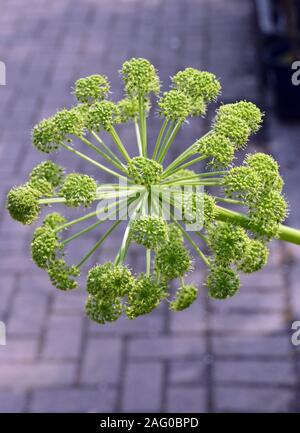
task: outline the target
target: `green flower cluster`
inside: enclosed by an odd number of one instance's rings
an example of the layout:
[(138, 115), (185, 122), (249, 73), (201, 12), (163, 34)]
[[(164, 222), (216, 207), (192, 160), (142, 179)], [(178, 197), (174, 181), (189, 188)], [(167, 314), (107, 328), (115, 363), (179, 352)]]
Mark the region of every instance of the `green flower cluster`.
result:
[(86, 207), (90, 206), (92, 202), (96, 199), (97, 185), (96, 181), (90, 176), (76, 173), (71, 173), (66, 176), (60, 190), (60, 196), (64, 197), (66, 201), (67, 206), (75, 207), (82, 206)]
[(78, 79), (75, 83), (74, 93), (78, 101), (82, 103), (86, 103), (90, 104), (100, 100), (103, 100), (107, 95), (110, 89), (110, 85), (106, 77), (102, 75), (95, 74), (87, 77)]
[(141, 156), (139, 156), (131, 159), (129, 163), (127, 168), (129, 177), (133, 179), (133, 181), (137, 184), (150, 186), (159, 183), (163, 172), (163, 168), (162, 165), (155, 161)]
[[(74, 219), (67, 219), (55, 211), (45, 216), (41, 225), (35, 229), (31, 244), (31, 256), (36, 265), (48, 273), (51, 283), (60, 290), (76, 289), (82, 267), (103, 245), (128, 213), (130, 218), (126, 223), (114, 261), (95, 265), (88, 270), (86, 310), (88, 317), (100, 324), (116, 321), (124, 313), (130, 320), (149, 313), (166, 300), (171, 311), (184, 311), (197, 299), (198, 291), (197, 285), (186, 283), (186, 277), (196, 266), (196, 256), (209, 268), (206, 283), (209, 296), (216, 299), (225, 299), (236, 294), (240, 286), (240, 275), (258, 271), (266, 265), (269, 253), (268, 244), (274, 237), (300, 244), (300, 232), (282, 225), (287, 215), (287, 204), (282, 192), (283, 184), (278, 165), (272, 156), (262, 153), (248, 154), (241, 165), (234, 166), (235, 152), (243, 150), (250, 136), (258, 131), (262, 124), (263, 114), (255, 104), (245, 101), (222, 105), (218, 108), (210, 131), (185, 148), (167, 165), (165, 158), (183, 124), (188, 117), (205, 115), (208, 104), (216, 100), (222, 88), (215, 74), (188, 67), (172, 76), (170, 89), (160, 96), (160, 80), (155, 67), (145, 58), (133, 58), (123, 63), (121, 74), (124, 85), (124, 97), (118, 101), (111, 100), (110, 84), (104, 75), (94, 75), (76, 80), (73, 91), (77, 102), (73, 107), (61, 110), (41, 121), (32, 130), (32, 140), (35, 148), (47, 154), (60, 150), (79, 158), (107, 176), (96, 180), (88, 175), (72, 172), (66, 175), (63, 168), (51, 161), (44, 161), (33, 168), (24, 184), (8, 191), (6, 207), (12, 218), (24, 224), (32, 224), (38, 219), (43, 208), (53, 205), (78, 208), (96, 207)], [(94, 230), (99, 238), (77, 264), (68, 264), (71, 260), (66, 250), (69, 245)], [(163, 119), (156, 140), (147, 132), (147, 117), (150, 111), (153, 94), (157, 97), (158, 112)], [(128, 252), (133, 243), (140, 245), (141, 254), (145, 253), (145, 269), (137, 275), (126, 263)], [(136, 139), (131, 138), (128, 150), (119, 134), (118, 124), (133, 122)], [(67, 230), (78, 225), (80, 229), (66, 237)], [(82, 251), (87, 243), (82, 241), (76, 251)], [(178, 289), (171, 297), (173, 283)], [(192, 224), (196, 233), (190, 232)]]
[(255, 153), (257, 154), (247, 155), (242, 166), (232, 168), (226, 175), (224, 181), (224, 188), (225, 194), (229, 197), (236, 197), (243, 200), (249, 209), (249, 219), (250, 217), (249, 227), (253, 228), (256, 236), (261, 236), (270, 239), (274, 237), (278, 234), (279, 227), (286, 217), (287, 213), (287, 204), (283, 195), (282, 196), (283, 181), (279, 173), (279, 168), (277, 162), (269, 155), (261, 153)]

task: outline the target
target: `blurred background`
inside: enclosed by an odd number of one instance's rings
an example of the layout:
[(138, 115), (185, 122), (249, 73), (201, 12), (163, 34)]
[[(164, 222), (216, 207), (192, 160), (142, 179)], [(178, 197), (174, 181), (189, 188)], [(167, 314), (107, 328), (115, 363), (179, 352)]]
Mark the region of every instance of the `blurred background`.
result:
[[(0, 85), (0, 320), (6, 324), (6, 346), (0, 346), (0, 412), (139, 412), (249, 412), (253, 411), (300, 412), (300, 347), (291, 344), (291, 324), (300, 318), (299, 278), (300, 248), (273, 241), (269, 264), (263, 271), (243, 279), (243, 287), (237, 296), (225, 302), (208, 300), (203, 286), (197, 302), (187, 312), (171, 313), (163, 306), (150, 315), (131, 321), (125, 319), (102, 327), (89, 321), (84, 315), (85, 289), (63, 294), (52, 287), (47, 276), (32, 263), (29, 250), (32, 228), (20, 226), (9, 218), (5, 208), (5, 195), (12, 185), (23, 183), (30, 169), (45, 158), (31, 147), (30, 131), (34, 124), (57, 109), (75, 103), (70, 91), (76, 78), (95, 73), (106, 74), (111, 81), (114, 100), (122, 96), (122, 85), (118, 72), (124, 60), (133, 56), (147, 57), (159, 70), (164, 90), (170, 85), (170, 76), (187, 66), (211, 71), (220, 78), (223, 88), (222, 101), (227, 102), (248, 99), (257, 103), (266, 113), (264, 127), (251, 141), (249, 151), (257, 150), (270, 152), (278, 159), (285, 182), (285, 193), (290, 205), (289, 224), (300, 228), (299, 186), (300, 182), (300, 74), (294, 75), (300, 67), (299, 36), (300, 1), (286, 0), (50, 0), (1, 0), (0, 31), (0, 59), (6, 66), (6, 86)], [(180, 133), (173, 150), (173, 156), (208, 129), (210, 118), (194, 121)], [(120, 234), (116, 232), (92, 260), (96, 262), (114, 257), (120, 241)], [(70, 170), (87, 171), (87, 167), (71, 155), (62, 151), (54, 157)], [(118, 129), (130, 152), (135, 150), (133, 130), (126, 126)], [(76, 254), (82, 255), (97, 238), (97, 232), (76, 245)], [(130, 260), (137, 270), (144, 271), (144, 262), (137, 250), (131, 249)], [(157, 116), (151, 114), (149, 131), (152, 141), (160, 126)], [(198, 262), (192, 279), (201, 286), (204, 270)], [(97, 176), (98, 172), (89, 169), (88, 173)]]

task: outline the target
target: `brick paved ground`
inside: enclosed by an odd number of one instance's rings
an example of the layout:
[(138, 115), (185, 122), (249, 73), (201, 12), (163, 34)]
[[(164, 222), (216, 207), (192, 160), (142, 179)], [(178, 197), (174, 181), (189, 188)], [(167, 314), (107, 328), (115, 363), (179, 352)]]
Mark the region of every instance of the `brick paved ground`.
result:
[[(73, 81), (78, 77), (97, 72), (109, 74), (116, 96), (120, 95), (121, 89), (117, 72), (123, 60), (133, 55), (148, 57), (161, 70), (161, 78), (165, 80), (178, 69), (187, 65), (210, 69), (220, 77), (224, 86), (224, 99), (259, 98), (255, 73), (251, 2), (234, 0), (87, 0), (68, 1), (48, 0), (2, 0), (0, 20), (0, 59), (7, 64), (7, 87), (0, 87), (0, 161), (1, 205), (0, 228), (0, 317), (7, 325), (7, 346), (0, 346), (0, 410), (17, 412), (98, 411), (187, 411), (204, 412), (227, 411), (299, 411), (300, 349), (290, 345), (290, 322), (300, 318), (299, 273), (300, 249), (273, 244), (270, 263), (261, 274), (246, 278), (240, 295), (226, 302), (209, 302), (203, 293), (195, 306), (185, 312), (171, 315), (164, 307), (151, 315), (132, 322), (120, 320), (117, 324), (100, 327), (87, 321), (83, 313), (84, 295), (81, 291), (67, 294), (54, 291), (45, 275), (33, 266), (28, 253), (31, 229), (22, 227), (9, 220), (3, 208), (6, 192), (11, 185), (21, 183), (29, 169), (43, 158), (31, 148), (29, 130), (34, 123), (57, 108), (72, 101), (68, 93)], [(291, 202), (292, 212), (290, 219), (294, 224), (300, 223), (298, 188), (300, 179), (299, 162), (299, 127), (282, 126), (273, 118), (266, 127), (267, 134), (257, 142), (276, 154), (282, 165), (282, 171), (287, 181), (286, 193)], [(206, 124), (196, 122), (181, 135), (188, 142), (201, 133)], [(82, 169), (74, 158), (62, 154), (57, 158), (71, 168)], [(100, 260), (108, 257), (115, 249), (116, 237), (115, 242), (100, 253)], [(130, 258), (138, 264), (138, 255), (133, 252)], [(202, 274), (200, 267), (196, 274), (201, 280)]]

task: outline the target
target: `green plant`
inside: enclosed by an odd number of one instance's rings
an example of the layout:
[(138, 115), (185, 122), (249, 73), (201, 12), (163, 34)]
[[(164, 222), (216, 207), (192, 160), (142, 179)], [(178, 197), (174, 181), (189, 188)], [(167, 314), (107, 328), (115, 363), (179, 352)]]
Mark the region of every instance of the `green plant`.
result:
[[(147, 118), (151, 104), (151, 92), (159, 96), (160, 82), (154, 66), (146, 60), (133, 58), (123, 64), (121, 72), (125, 87), (126, 97), (117, 103), (107, 99), (110, 87), (107, 77), (96, 75), (80, 79), (75, 83), (74, 94), (79, 102), (70, 109), (64, 109), (34, 126), (32, 137), (35, 148), (47, 154), (61, 149), (74, 154), (118, 181), (114, 183), (100, 183), (86, 174), (74, 173), (65, 175), (63, 168), (50, 161), (44, 161), (32, 170), (26, 183), (11, 190), (7, 198), (7, 209), (14, 219), (24, 224), (31, 224), (38, 219), (42, 208), (51, 205), (84, 208), (96, 203), (98, 208), (70, 221), (56, 212), (48, 214), (34, 233), (31, 245), (32, 257), (37, 266), (47, 271), (53, 285), (62, 291), (77, 288), (77, 278), (82, 267), (122, 222), (120, 215), (129, 205), (131, 214), (114, 261), (95, 265), (88, 271), (86, 312), (89, 317), (99, 323), (115, 321), (123, 312), (131, 319), (150, 312), (165, 299), (169, 300), (170, 310), (180, 311), (190, 306), (197, 297), (197, 287), (185, 282), (185, 276), (197, 265), (186, 245), (189, 245), (208, 268), (207, 286), (209, 295), (219, 300), (235, 295), (240, 285), (238, 272), (250, 273), (258, 271), (266, 264), (268, 256), (268, 241), (276, 238), (300, 244), (300, 231), (281, 225), (287, 214), (287, 205), (282, 192), (283, 183), (277, 162), (269, 155), (259, 153), (246, 155), (242, 165), (234, 166), (235, 152), (246, 147), (249, 137), (261, 127), (263, 114), (253, 103), (244, 101), (223, 105), (218, 108), (210, 131), (183, 150), (181, 154), (168, 165), (164, 166), (165, 157), (187, 117), (203, 116), (209, 103), (216, 100), (221, 90), (220, 84), (213, 74), (188, 68), (172, 77), (172, 89), (158, 97), (158, 113), (164, 119), (151, 155), (147, 131)], [(98, 227), (109, 217), (113, 220), (110, 227), (76, 265), (67, 264), (65, 246)], [(145, 248), (145, 272), (137, 276), (124, 263), (129, 248), (132, 241)], [(131, 121), (135, 128), (137, 149), (124, 145), (116, 129), (117, 124)], [(68, 228), (95, 218), (94, 222), (71, 236), (65, 237)], [(170, 280), (180, 280), (174, 298), (170, 300), (169, 286)], [(188, 224), (195, 224), (201, 221), (203, 228), (196, 228), (193, 235), (186, 230)], [(96, 155), (92, 158), (77, 148), (80, 142)], [(221, 191), (217, 196), (203, 192), (203, 187)], [(190, 170), (201, 161), (207, 166), (205, 170)], [(245, 210), (245, 215), (227, 207), (242, 206)], [(114, 144), (116, 149), (106, 143), (107, 138)], [(99, 217), (101, 211), (106, 211), (106, 216)], [(166, 218), (168, 208), (170, 218)]]

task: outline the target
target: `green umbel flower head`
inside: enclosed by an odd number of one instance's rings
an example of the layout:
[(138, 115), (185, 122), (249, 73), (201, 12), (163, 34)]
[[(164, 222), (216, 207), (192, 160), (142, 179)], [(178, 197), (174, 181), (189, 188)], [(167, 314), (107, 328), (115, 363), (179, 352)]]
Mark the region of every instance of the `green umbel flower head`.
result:
[(209, 291), (208, 292), (209, 296), (216, 299), (225, 299), (231, 297), (236, 294), (240, 287), (240, 281), (238, 275), (229, 267), (222, 265), (214, 264), (210, 269), (209, 275), (208, 275), (206, 283)]
[(53, 187), (50, 182), (43, 178), (37, 179), (39, 178), (32, 178), (28, 183), (32, 188), (39, 192), (39, 196), (42, 197), (51, 197), (53, 194)]
[(51, 118), (45, 119), (40, 122), (33, 128), (32, 135), (32, 140), (34, 147), (40, 151), (48, 154), (58, 149), (63, 140), (63, 138), (61, 134), (57, 128), (54, 122), (53, 117), (49, 117)]
[(234, 146), (230, 140), (230, 139), (223, 135), (216, 132), (213, 132), (209, 134), (198, 140), (197, 145), (197, 152), (206, 157), (211, 158), (210, 165), (217, 168), (220, 167), (225, 167), (229, 166), (232, 162), (234, 158), (234, 154), (235, 150)]
[(225, 194), (229, 197), (234, 197), (243, 199), (248, 204), (252, 203), (255, 198), (260, 193), (262, 186), (261, 178), (251, 167), (239, 166), (240, 167), (235, 167), (228, 171), (224, 179), (224, 186)]
[(132, 290), (135, 282), (130, 270), (125, 266), (121, 265), (117, 266), (110, 262), (107, 262), (102, 265), (97, 265), (90, 269), (87, 280), (87, 292), (104, 300), (124, 296)]
[(65, 291), (71, 290), (76, 288), (78, 284), (75, 278), (80, 275), (79, 269), (75, 266), (70, 266), (66, 264), (65, 260), (63, 258), (51, 261), (48, 270), (48, 274), (53, 285), (58, 289)]
[(72, 135), (79, 136), (83, 135), (84, 131), (84, 118), (81, 111), (76, 107), (69, 110), (65, 109), (57, 112), (53, 117), (53, 122), (60, 135), (62, 140), (69, 140), (69, 136)]
[(32, 169), (32, 170), (29, 176), (30, 181), (44, 179), (50, 183), (54, 188), (60, 185), (62, 181), (64, 174), (64, 169), (60, 166), (49, 160), (42, 162)]
[(87, 77), (78, 79), (75, 83), (74, 93), (78, 101), (82, 103), (86, 103), (90, 104), (100, 100), (103, 100), (107, 95), (110, 89), (110, 85), (107, 79), (104, 75), (95, 74)]
[(153, 185), (158, 184), (160, 180), (163, 172), (163, 168), (162, 165), (155, 161), (144, 157), (135, 157), (131, 159), (128, 165), (128, 172), (129, 176), (133, 179), (136, 184), (145, 185), (150, 186), (148, 185)]
[(240, 101), (235, 103), (227, 104), (221, 106), (218, 111), (218, 116), (222, 117), (223, 116), (231, 115), (239, 118), (243, 120), (247, 124), (250, 129), (251, 133), (255, 133), (260, 129), (263, 118), (263, 114), (258, 107), (254, 104), (250, 102), (244, 101)]
[(157, 252), (155, 259), (155, 266), (157, 270), (161, 275), (167, 279), (172, 280), (176, 278), (184, 276), (187, 272), (191, 270), (191, 259), (188, 251), (183, 245), (178, 242), (173, 242), (169, 241), (162, 246)]
[[(119, 247), (113, 260), (94, 266), (88, 270), (86, 312), (89, 318), (101, 324), (117, 320), (122, 314), (131, 319), (150, 312), (166, 299), (172, 311), (180, 311), (190, 306), (197, 296), (197, 287), (184, 283), (184, 276), (193, 269), (196, 259), (210, 270), (207, 279), (208, 295), (218, 299), (224, 299), (237, 293), (240, 285), (238, 274), (256, 272), (266, 264), (268, 256), (268, 242), (275, 237), (300, 244), (300, 231), (282, 226), (287, 213), (287, 204), (282, 194), (283, 184), (278, 165), (274, 158), (259, 152), (245, 157), (243, 164), (233, 167), (235, 152), (243, 150), (251, 134), (256, 133), (262, 125), (263, 114), (254, 103), (243, 101), (219, 106), (211, 129), (191, 143), (186, 142), (182, 131), (175, 159), (171, 160), (171, 146), (175, 144), (181, 127), (187, 118), (205, 115), (209, 102), (216, 101), (222, 87), (214, 74), (189, 67), (173, 75), (171, 88), (159, 98), (160, 83), (156, 69), (147, 59), (133, 58), (123, 64), (121, 73), (125, 89), (125, 98), (115, 102), (108, 100), (110, 84), (104, 75), (92, 75), (75, 81), (74, 92), (78, 103), (70, 109), (65, 108), (33, 127), (32, 138), (34, 147), (47, 154), (59, 150), (69, 166), (75, 156), (93, 167), (97, 181), (85, 174), (71, 173), (65, 176), (63, 168), (51, 161), (44, 161), (33, 168), (24, 185), (14, 188), (8, 193), (6, 207), (13, 218), (24, 224), (31, 224), (38, 218), (42, 207), (46, 209), (54, 207), (35, 231), (31, 246), (32, 257), (37, 266), (47, 271), (53, 285), (62, 291), (76, 288), (80, 270), (96, 253), (98, 258), (110, 251), (118, 237), (110, 238), (114, 230), (119, 230)], [(156, 104), (155, 109), (164, 119), (157, 119), (160, 123), (155, 137), (147, 124), (151, 104)], [(144, 272), (137, 277), (126, 265), (128, 257), (138, 264), (144, 256)], [(84, 209), (76, 209), (77, 216), (70, 220), (62, 216), (66, 207), (85, 207), (94, 205), (92, 209), (83, 213)], [(75, 242), (76, 252), (85, 251), (76, 265), (69, 265), (66, 260)], [(85, 246), (85, 235), (95, 238), (95, 242), (87, 252)], [(124, 133), (121, 123), (132, 123), (133, 134)], [(180, 287), (170, 301), (170, 282)], [(138, 260), (135, 255), (129, 256), (134, 243), (139, 243)], [(64, 232), (70, 229), (71, 235), (64, 237)], [(132, 217), (125, 222), (125, 215)]]
[(127, 302), (126, 311), (125, 309), (127, 315), (130, 319), (134, 319), (139, 316), (150, 313), (154, 309), (157, 307), (166, 296), (166, 291), (167, 289), (165, 285), (156, 281), (152, 276), (148, 276), (144, 274), (141, 274), (136, 281), (132, 289), (129, 293)]
[(246, 247), (242, 256), (239, 260), (237, 264), (237, 269), (245, 273), (250, 273), (255, 272), (261, 269), (266, 265), (269, 253), (268, 249), (264, 243), (258, 240), (249, 240), (246, 245)]
[(278, 164), (271, 155), (269, 155), (262, 153), (256, 153), (254, 154), (248, 154), (245, 159), (245, 164), (249, 167), (255, 171), (260, 178), (261, 183), (263, 186), (264, 191), (269, 190), (275, 190), (281, 193), (283, 186), (283, 181), (279, 173), (279, 168)]
[(246, 245), (248, 241), (248, 237), (244, 229), (240, 227), (233, 225), (229, 223), (221, 222), (217, 222), (219, 223), (211, 225), (208, 229), (207, 234), (208, 245), (213, 252), (216, 258), (219, 263), (231, 263), (239, 259), (242, 255), (244, 251)]
[(106, 131), (109, 131), (113, 125), (117, 122), (118, 112), (116, 105), (112, 102), (108, 101), (100, 101), (102, 102), (97, 102), (92, 105), (89, 110), (87, 116), (86, 125), (89, 130), (99, 131), (102, 129)]
[(64, 224), (67, 221), (65, 217), (56, 212), (54, 212), (49, 214), (44, 218), (42, 226), (47, 226), (54, 230), (55, 229), (59, 226)]
[(284, 221), (287, 215), (287, 204), (283, 196), (275, 190), (276, 191), (271, 191), (263, 195), (258, 202), (253, 205), (250, 209), (250, 225), (254, 230), (255, 234), (270, 239), (277, 236), (280, 224)]
[(164, 219), (160, 217), (150, 216), (142, 216), (133, 220), (131, 226), (131, 236), (133, 240), (137, 243), (142, 245), (149, 249), (156, 249), (159, 245), (167, 240), (167, 225)]
[(135, 97), (141, 95), (145, 96), (152, 92), (158, 95), (160, 87), (159, 78), (157, 72), (152, 64), (148, 60), (141, 58), (133, 58), (123, 63), (121, 73), (125, 86), (126, 93), (131, 97)]
[(38, 218), (40, 211), (39, 196), (40, 198), (41, 192), (31, 187), (28, 183), (17, 187), (12, 188), (8, 194), (6, 206), (12, 218), (24, 224), (31, 224)]
[(214, 74), (208, 72), (202, 71), (192, 68), (186, 68), (185, 70), (179, 71), (176, 75), (171, 78), (176, 88), (186, 93), (193, 101), (197, 101), (199, 97), (200, 98), (207, 102), (211, 102), (216, 100), (221, 90), (221, 86), (219, 82)]
[(115, 298), (107, 300), (106, 299), (102, 299), (96, 296), (88, 295), (85, 310), (88, 317), (99, 324), (103, 324), (113, 322), (117, 320), (121, 315), (123, 310), (123, 306), (119, 298)]
[(62, 186), (60, 190), (60, 195), (66, 199), (66, 205), (73, 207), (83, 206), (87, 207), (95, 200), (96, 196), (97, 186), (96, 181), (92, 178), (90, 176), (76, 173), (72, 173), (67, 175)]
[(239, 117), (232, 115), (226, 115), (218, 113), (214, 123), (214, 131), (219, 134), (229, 139), (235, 147), (237, 149), (242, 149), (245, 147), (248, 140), (250, 136), (251, 131), (248, 125), (244, 120)]
[(174, 89), (167, 92), (165, 92), (158, 102), (159, 110), (160, 115), (164, 116), (166, 119), (181, 123), (188, 117), (192, 110), (191, 101), (189, 97), (184, 93), (178, 90)]
[(175, 299), (170, 303), (170, 309), (174, 311), (181, 311), (189, 307), (197, 298), (198, 293), (198, 289), (195, 286), (191, 285), (184, 285), (177, 290), (175, 295)]
[(47, 223), (35, 230), (31, 244), (31, 251), (33, 260), (39, 268), (47, 269), (52, 260), (55, 259), (56, 253), (59, 249), (63, 249), (59, 242), (57, 234), (53, 230)]

